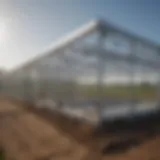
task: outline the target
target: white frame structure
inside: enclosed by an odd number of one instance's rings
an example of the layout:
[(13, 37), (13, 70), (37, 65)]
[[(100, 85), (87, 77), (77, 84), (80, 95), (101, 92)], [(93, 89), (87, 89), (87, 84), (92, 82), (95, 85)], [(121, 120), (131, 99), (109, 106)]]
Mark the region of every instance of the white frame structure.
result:
[[(14, 69), (9, 72), (4, 81), (4, 93), (13, 97), (25, 100), (29, 100), (33, 102), (37, 97), (37, 88), (39, 88), (39, 84), (36, 80), (37, 76), (35, 71), (39, 70), (39, 75), (45, 73), (47, 69), (45, 71), (39, 67), (44, 65), (46, 59), (54, 59), (55, 56), (65, 52), (68, 48), (72, 47), (76, 42), (77, 44), (86, 37), (91, 35), (96, 32), (98, 33), (98, 38), (97, 45), (92, 47), (85, 45), (81, 48), (77, 48), (77, 51), (83, 52), (83, 54), (89, 55), (97, 55), (99, 63), (97, 65), (97, 83), (96, 81), (97, 89), (97, 95), (100, 95), (103, 90), (103, 80), (105, 76), (104, 71), (106, 60), (115, 62), (116, 61), (120, 61), (124, 62), (128, 64), (130, 69), (126, 73), (130, 77), (130, 81), (131, 87), (134, 82), (134, 78), (135, 72), (134, 68), (136, 63), (155, 71), (157, 77), (156, 80), (157, 85), (159, 86), (159, 82), (160, 80), (159, 76), (160, 60), (160, 54), (159, 45), (146, 39), (126, 31), (119, 27), (117, 27), (102, 20), (96, 20), (88, 23), (72, 33), (61, 39), (56, 43), (45, 51), (39, 56), (36, 57)], [(111, 36), (114, 39), (118, 41), (115, 45), (120, 46), (123, 53), (120, 53), (119, 51), (111, 49), (106, 50), (106, 39)], [(22, 96), (26, 89), (24, 80), (27, 84), (30, 80), (31, 84), (32, 92), (25, 93), (24, 96)], [(103, 103), (101, 103), (103, 100), (101, 96), (98, 99), (99, 103), (96, 103), (103, 108)], [(159, 87), (157, 87), (157, 100), (159, 99), (160, 91)], [(19, 90), (19, 94), (16, 94), (16, 91), (11, 94), (9, 90)], [(17, 85), (13, 84), (14, 79), (15, 81), (18, 79)], [(21, 87), (18, 89), (19, 82), (22, 82)], [(135, 95), (131, 94), (131, 100), (134, 100), (133, 96)], [(25, 95), (29, 95), (31, 96), (24, 99)], [(29, 74), (30, 79), (26, 80)], [(119, 44), (122, 40), (124, 44)], [(33, 82), (35, 78), (36, 83)], [(65, 94), (72, 94), (70, 92)], [(75, 90), (73, 90), (73, 96)], [(126, 48), (124, 47), (126, 44)], [(70, 67), (74, 67), (74, 65)], [(152, 73), (152, 71), (149, 72)], [(47, 88), (47, 86), (44, 87)]]

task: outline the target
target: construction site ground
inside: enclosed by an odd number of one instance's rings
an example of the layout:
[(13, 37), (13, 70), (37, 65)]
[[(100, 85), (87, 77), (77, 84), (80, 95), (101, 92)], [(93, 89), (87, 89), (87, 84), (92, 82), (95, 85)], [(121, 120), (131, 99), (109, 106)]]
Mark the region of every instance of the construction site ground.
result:
[[(130, 136), (142, 141), (142, 143), (135, 145), (130, 145), (126, 151), (120, 152), (116, 152), (114, 147), (114, 151), (109, 153), (104, 150), (108, 143), (114, 138), (106, 134), (102, 136), (103, 135), (94, 135), (95, 126), (83, 121), (82, 121), (68, 117), (57, 112), (50, 111), (45, 109), (37, 109), (30, 105), (22, 102), (10, 100), (4, 97), (0, 99), (0, 148), (3, 152), (6, 160), (102, 160), (160, 160), (160, 136), (157, 134), (150, 136), (143, 134), (134, 135), (130, 135)], [(125, 144), (119, 143), (119, 148), (123, 149)], [(123, 135), (123, 137), (115, 137), (115, 139), (122, 139), (128, 136)]]

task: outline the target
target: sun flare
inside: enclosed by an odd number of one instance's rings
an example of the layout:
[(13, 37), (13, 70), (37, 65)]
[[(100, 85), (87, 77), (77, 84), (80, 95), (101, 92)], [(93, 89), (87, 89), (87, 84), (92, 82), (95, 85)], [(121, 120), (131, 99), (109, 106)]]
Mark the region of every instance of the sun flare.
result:
[(7, 31), (5, 23), (1, 22), (0, 23), (0, 44), (4, 42), (7, 36)]

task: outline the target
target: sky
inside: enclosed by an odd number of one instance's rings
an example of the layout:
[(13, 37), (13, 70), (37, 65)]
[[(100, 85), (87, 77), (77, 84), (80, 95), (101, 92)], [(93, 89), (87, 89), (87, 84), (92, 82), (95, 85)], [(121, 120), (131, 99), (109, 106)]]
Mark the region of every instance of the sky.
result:
[(113, 23), (141, 36), (143, 36), (156, 42), (160, 44), (160, 1), (158, 0), (0, 0), (0, 67), (7, 69), (11, 69), (33, 57), (39, 54), (46, 48), (52, 44), (58, 39), (68, 33), (91, 20), (100, 18)]

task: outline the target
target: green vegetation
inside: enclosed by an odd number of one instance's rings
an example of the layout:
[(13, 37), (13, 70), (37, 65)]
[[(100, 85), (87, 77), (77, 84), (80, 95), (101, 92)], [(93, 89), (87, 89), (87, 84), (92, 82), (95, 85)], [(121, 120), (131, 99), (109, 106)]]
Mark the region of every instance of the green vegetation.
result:
[(133, 98), (137, 99), (148, 100), (157, 98), (157, 87), (148, 83), (144, 83), (135, 85), (126, 85), (128, 84), (122, 85), (103, 85), (100, 89), (96, 84), (92, 85), (77, 84), (73, 81), (64, 81), (56, 80), (58, 81), (48, 80), (41, 80), (41, 81), (34, 83), (29, 82), (31, 83), (25, 81), (25, 83), (19, 82), (15, 83), (15, 82), (10, 86), (9, 87), (9, 93), (20, 97), (36, 95), (36, 96), (40, 97), (43, 95), (49, 95), (56, 99), (73, 99), (73, 97), (82, 98), (89, 98), (94, 99), (98, 97), (122, 99)]
[(92, 85), (83, 85), (78, 87), (81, 94), (88, 97), (95, 97), (100, 96), (105, 97), (126, 98), (135, 97), (137, 99), (153, 99), (157, 97), (156, 93), (157, 95), (156, 87), (151, 85), (139, 85), (131, 86), (123, 85), (105, 86), (105, 85), (100, 89), (99, 90), (98, 86)]

